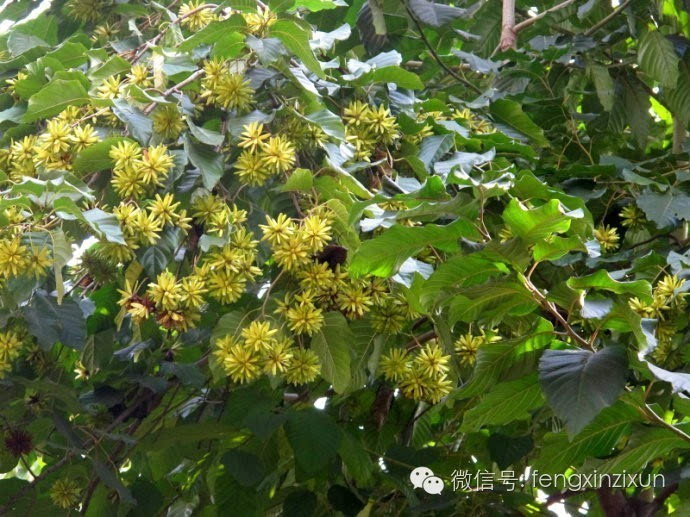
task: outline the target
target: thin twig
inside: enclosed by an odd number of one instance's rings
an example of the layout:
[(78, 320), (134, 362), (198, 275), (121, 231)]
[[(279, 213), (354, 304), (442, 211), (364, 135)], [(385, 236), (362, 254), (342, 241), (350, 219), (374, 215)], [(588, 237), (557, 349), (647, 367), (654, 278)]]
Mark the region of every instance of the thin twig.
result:
[(427, 47), (434, 60), (449, 74), (464, 85), (474, 90), (476, 93), (481, 94), (482, 92), (479, 88), (472, 83), (456, 73), (442, 61), (427, 38), (423, 31), (423, 28), (408, 6), (406, 4), (406, 8), (410, 16), (417, 28), (423, 41)]
[(615, 9), (608, 15), (601, 20), (589, 29), (582, 33), (586, 36), (590, 36), (593, 34), (605, 25), (618, 14), (626, 8), (633, 0), (626, 0)]
[[(199, 69), (193, 73), (188, 77), (179, 83), (166, 90), (163, 93), (163, 97), (166, 97), (171, 94), (180, 91), (184, 87), (203, 75), (205, 73), (203, 69)], [(142, 111), (146, 115), (150, 114), (157, 105), (157, 101), (153, 101)]]

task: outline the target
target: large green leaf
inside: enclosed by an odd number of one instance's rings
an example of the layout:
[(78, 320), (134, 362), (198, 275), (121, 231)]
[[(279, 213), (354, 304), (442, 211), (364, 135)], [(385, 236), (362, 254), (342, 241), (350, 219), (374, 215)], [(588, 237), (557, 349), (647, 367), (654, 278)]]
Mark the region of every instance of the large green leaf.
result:
[(540, 407), (543, 403), (543, 397), (536, 372), (520, 379), (499, 384), (489, 391), (480, 401), (464, 414), (461, 431), (468, 432), (476, 431), (486, 425), (499, 425), (506, 424), (515, 420), (522, 420), (530, 417), (530, 411)]
[(74, 171), (81, 173), (95, 172), (111, 168), (115, 164), (109, 155), (111, 147), (122, 141), (129, 140), (122, 137), (111, 137), (90, 146), (85, 149), (78, 154), (74, 161)]
[(678, 81), (678, 68), (679, 58), (674, 49), (673, 43), (660, 32), (656, 30), (650, 30), (641, 38), (637, 55), (637, 60), (641, 69), (651, 77), (657, 81), (663, 86), (670, 88), (674, 88)]
[(633, 407), (622, 400), (610, 407), (603, 409), (595, 419), (580, 432), (571, 439), (564, 432), (546, 435), (545, 443), (535, 467), (541, 472), (552, 473), (564, 471), (570, 466), (579, 467), (588, 456), (603, 457), (610, 455), (622, 437), (630, 433), (632, 429), (632, 424), (640, 420), (640, 413)]
[(630, 294), (640, 298), (647, 299), (651, 299), (651, 285), (646, 280), (626, 281), (628, 282), (614, 280), (608, 272), (604, 270), (599, 270), (594, 273), (583, 277), (572, 277), (567, 280), (567, 284), (570, 288), (577, 289), (594, 289), (603, 290), (619, 294)]
[(521, 337), (503, 340), (480, 347), (477, 356), (473, 375), (467, 383), (463, 385), (456, 395), (459, 398), (466, 398), (482, 394), (486, 392), (501, 379), (504, 372), (510, 369), (517, 371), (522, 371), (526, 374), (534, 370), (538, 351), (549, 345), (553, 340), (553, 327), (550, 322), (540, 318), (529, 333)]
[(311, 348), (319, 357), (321, 364), (321, 373), (324, 378), (331, 383), (336, 393), (343, 393), (349, 386), (351, 377), (350, 358), (350, 348), (354, 340), (354, 337), (346, 319), (340, 312), (330, 312), (325, 315), (323, 327), (314, 336), (311, 343)]
[(234, 33), (242, 30), (246, 26), (243, 16), (238, 13), (225, 20), (212, 22), (182, 42), (179, 46), (179, 50), (184, 52), (192, 50), (201, 45), (206, 45), (216, 43), (228, 33)]
[(80, 81), (76, 80), (71, 80), (55, 79), (38, 92), (31, 96), (28, 102), (28, 107), (24, 117), (24, 122), (31, 122), (41, 119), (47, 118), (57, 114), (69, 106), (79, 106), (89, 103), (89, 98), (88, 93)]
[(321, 78), (325, 78), (325, 75), (319, 62), (315, 57), (309, 45), (309, 32), (293, 21), (289, 20), (279, 20), (271, 27), (270, 36), (279, 38), (282, 41), (286, 48), (302, 60), (302, 61), (307, 68)]
[(690, 443), (668, 429), (658, 428), (640, 427), (631, 437), (625, 449), (617, 455), (596, 466), (597, 472), (601, 474), (612, 474), (624, 472), (641, 472), (649, 462), (658, 458), (667, 459), (673, 451), (686, 449), (690, 448)]
[(490, 107), (490, 112), (494, 120), (501, 125), (511, 130), (516, 131), (519, 135), (523, 135), (539, 146), (544, 147), (548, 146), (548, 142), (544, 136), (542, 129), (536, 124), (532, 120), (523, 110), (520, 104), (512, 100), (506, 99), (500, 99), (493, 102)]
[(60, 305), (52, 297), (36, 292), (30, 304), (24, 307), (24, 316), (29, 324), (28, 329), (31, 334), (35, 336), (43, 349), (48, 350), (55, 344), (59, 342), (66, 346), (79, 350), (83, 348), (86, 337), (86, 326), (83, 312), (78, 303), (71, 299), (64, 299)]
[(610, 345), (596, 352), (585, 350), (546, 350), (540, 360), (539, 366), (540, 380), (549, 404), (560, 419), (564, 420), (567, 431), (572, 436), (576, 435), (604, 409), (614, 403), (624, 388), (627, 371), (627, 354), (623, 347)]
[(539, 241), (556, 233), (563, 233), (569, 230), (573, 218), (579, 218), (583, 217), (582, 211), (567, 212), (558, 200), (551, 200), (539, 207), (530, 209), (526, 207), (516, 199), (511, 199), (503, 213), (503, 219), (513, 235), (519, 237), (528, 243)]
[(445, 226), (430, 224), (419, 227), (409, 227), (396, 225), (386, 230), (380, 235), (362, 243), (360, 249), (355, 253), (349, 266), (349, 272), (354, 275), (360, 276), (369, 274), (382, 277), (392, 276), (406, 260), (428, 246), (450, 251), (458, 249), (458, 242), (460, 238), (479, 240), (481, 237), (474, 225), (465, 219), (461, 218)]
[(204, 145), (195, 143), (189, 135), (185, 135), (184, 144), (184, 148), (189, 158), (189, 161), (200, 170), (203, 184), (206, 189), (213, 189), (223, 175), (224, 169), (223, 155), (217, 152), (212, 148)]
[(343, 435), (342, 429), (325, 413), (314, 409), (291, 411), (285, 426), (285, 431), (289, 442), (294, 452), (297, 464), (308, 474), (314, 474), (328, 465), (335, 457), (342, 441)]

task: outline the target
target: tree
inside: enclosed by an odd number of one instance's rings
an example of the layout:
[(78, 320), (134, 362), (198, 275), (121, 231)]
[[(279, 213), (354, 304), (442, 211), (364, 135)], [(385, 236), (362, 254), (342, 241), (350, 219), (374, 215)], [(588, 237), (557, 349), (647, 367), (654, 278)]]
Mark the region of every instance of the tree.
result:
[[(427, 0), (234, 0), (221, 3), (82, 0), (39, 2), (16, 0), (0, 7), (5, 29), (0, 41), (0, 282), (0, 515), (385, 515), (550, 514), (554, 501), (595, 516), (653, 515), (688, 509), (688, 301), (690, 203), (686, 132), (690, 118), (688, 9), (684, 1), (524, 1), (434, 2)], [(409, 479), (436, 475), (443, 491)]]

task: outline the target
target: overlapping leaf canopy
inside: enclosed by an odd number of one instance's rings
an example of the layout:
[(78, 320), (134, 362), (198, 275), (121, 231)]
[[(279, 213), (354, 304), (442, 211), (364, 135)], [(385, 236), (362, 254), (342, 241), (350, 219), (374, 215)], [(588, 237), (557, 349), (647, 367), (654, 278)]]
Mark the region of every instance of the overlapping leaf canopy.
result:
[[(687, 130), (690, 119), (689, 28), (686, 1), (516, 2), (515, 48), (501, 49), (501, 1), (449, 2), (418, 0), (230, 0), (222, 3), (85, 0), (38, 2), (17, 0), (3, 3), (0, 44), (0, 238), (0, 515), (331, 515), (470, 514), (490, 507), (497, 515), (542, 512), (562, 496), (571, 510), (586, 504), (590, 511), (684, 511), (688, 499), (687, 466), (689, 403), (687, 290), (690, 207)], [(453, 471), (525, 472), (527, 466), (545, 473), (661, 473), (668, 483), (651, 491), (525, 486), (517, 490), (452, 490)], [(441, 497), (410, 485), (409, 472), (424, 465), (447, 482)]]

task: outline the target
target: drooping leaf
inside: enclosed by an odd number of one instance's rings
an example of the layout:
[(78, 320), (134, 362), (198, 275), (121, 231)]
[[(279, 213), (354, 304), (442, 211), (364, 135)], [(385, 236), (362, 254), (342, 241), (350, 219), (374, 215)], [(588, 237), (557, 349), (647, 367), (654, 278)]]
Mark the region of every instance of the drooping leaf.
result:
[(321, 365), (321, 372), (324, 378), (331, 383), (336, 393), (343, 393), (349, 386), (351, 377), (350, 356), (350, 347), (354, 338), (346, 319), (340, 312), (330, 312), (325, 314), (323, 327), (312, 337), (311, 348), (319, 357)]
[(89, 103), (89, 98), (88, 93), (82, 84), (77, 80), (71, 80), (55, 79), (34, 95), (29, 99), (26, 113), (24, 115), (24, 122), (31, 122), (52, 116), (57, 114), (69, 106), (79, 106)]
[(427, 246), (431, 246), (447, 250), (453, 250), (458, 248), (458, 239), (465, 238), (479, 240), (480, 236), (476, 228), (467, 220), (460, 218), (450, 224), (445, 226), (430, 224), (420, 227), (407, 227), (396, 225), (386, 230), (379, 236), (364, 242), (353, 256), (348, 269), (351, 274), (358, 276), (369, 274), (382, 277), (388, 277), (396, 272), (403, 262)]
[(670, 40), (657, 30), (650, 30), (640, 39), (639, 48), (637, 56), (638, 63), (641, 69), (664, 86), (670, 88), (674, 88), (678, 81), (678, 67), (679, 59)]
[(536, 373), (516, 380), (498, 384), (490, 391), (475, 405), (464, 414), (461, 430), (465, 432), (476, 431), (486, 425), (499, 425), (531, 417), (529, 411), (539, 408), (543, 403), (543, 397)]
[(571, 436), (576, 435), (599, 414), (601, 410), (615, 402), (624, 387), (627, 369), (627, 356), (624, 347), (610, 345), (596, 352), (585, 350), (545, 350), (539, 364), (540, 381), (548, 402), (558, 417), (564, 420), (566, 428)]
[(304, 29), (291, 20), (279, 20), (270, 28), (270, 36), (279, 38), (283, 43), (287, 49), (300, 58), (307, 68), (321, 78), (325, 78), (325, 75), (319, 62), (315, 57), (309, 45), (309, 33)]

